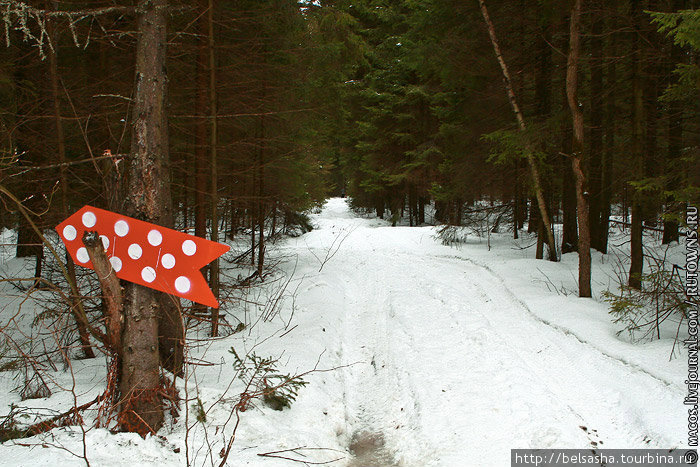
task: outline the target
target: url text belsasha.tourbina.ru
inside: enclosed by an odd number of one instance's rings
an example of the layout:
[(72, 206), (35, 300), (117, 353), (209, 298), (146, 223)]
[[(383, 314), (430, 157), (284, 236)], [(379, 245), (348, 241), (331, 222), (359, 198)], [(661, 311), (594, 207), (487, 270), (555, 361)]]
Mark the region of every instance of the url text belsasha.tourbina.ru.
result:
[(684, 400), (684, 404), (688, 406), (688, 446), (693, 447), (698, 447), (698, 424), (699, 420), (698, 405), (698, 392), (700, 384), (698, 377), (698, 244), (698, 210), (696, 206), (688, 206), (686, 212), (686, 223), (687, 227), (686, 240), (685, 290), (686, 294), (688, 337), (684, 342), (688, 350), (688, 376), (685, 382), (687, 389), (687, 395)]

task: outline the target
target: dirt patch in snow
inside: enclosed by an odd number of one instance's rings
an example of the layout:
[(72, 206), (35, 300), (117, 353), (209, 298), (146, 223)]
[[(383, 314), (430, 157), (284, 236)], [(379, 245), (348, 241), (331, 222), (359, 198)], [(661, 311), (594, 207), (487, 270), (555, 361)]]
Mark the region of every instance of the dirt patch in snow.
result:
[(394, 459), (392, 453), (387, 450), (385, 446), (384, 436), (380, 433), (365, 431), (361, 432), (356, 432), (353, 436), (349, 448), (354, 457), (348, 467), (389, 467), (398, 465)]

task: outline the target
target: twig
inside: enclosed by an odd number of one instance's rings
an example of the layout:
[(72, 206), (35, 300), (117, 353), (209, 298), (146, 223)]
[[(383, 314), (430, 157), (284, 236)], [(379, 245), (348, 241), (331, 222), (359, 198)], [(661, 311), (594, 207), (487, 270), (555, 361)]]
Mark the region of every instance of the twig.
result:
[[(21, 201), (14, 196), (8, 189), (0, 184), (0, 192), (12, 200), (17, 206), (21, 214), (27, 221), (38, 236), (49, 250), (59, 266), (64, 277), (70, 286), (71, 292), (75, 297), (79, 297), (79, 292), (76, 284), (71, 278), (60, 256), (51, 243), (47, 241), (40, 229), (29, 215), (28, 211), (24, 206)], [(103, 333), (90, 324), (81, 301), (77, 300), (75, 309), (71, 309), (76, 320), (96, 338), (101, 342), (105, 342), (105, 337)]]
[(291, 328), (279, 336), (281, 338), (283, 337), (289, 333), (297, 327), (299, 326), (297, 325), (299, 324), (295, 325)]
[(328, 448), (311, 448), (303, 446), (299, 447), (275, 451), (271, 451), (266, 453), (258, 453), (257, 455), (261, 457), (278, 458), (306, 464), (309, 465), (324, 465), (339, 461), (345, 458), (345, 456), (334, 459), (328, 461), (318, 462), (312, 462), (312, 461), (296, 459), (289, 457), (278, 455), (278, 454), (290, 452), (304, 457), (304, 454), (298, 451), (305, 450), (326, 450), (338, 452), (342, 452), (337, 450)]
[(338, 234), (334, 239), (330, 246), (327, 250), (324, 259), (322, 260), (316, 255), (309, 246), (309, 250), (314, 257), (322, 264), (317, 272), (321, 272), (326, 263), (335, 256), (341, 247), (344, 242), (357, 228), (357, 226), (351, 229), (346, 230)]
[(13, 174), (12, 176), (20, 175), (31, 171), (60, 168), (83, 164), (93, 162), (97, 160), (119, 158), (131, 157), (131, 154), (110, 154), (105, 155), (96, 157), (92, 157), (89, 159), (83, 159), (76, 161), (67, 162), (56, 164), (38, 166), (22, 167), (22, 171), (18, 174)]
[(31, 425), (25, 432), (25, 437), (28, 437), (47, 432), (56, 427), (59, 426), (58, 422), (74, 414), (78, 414), (79, 412), (88, 408), (96, 403), (100, 400), (101, 396), (97, 396), (96, 398), (88, 402), (77, 407), (73, 407), (67, 411), (51, 418)]

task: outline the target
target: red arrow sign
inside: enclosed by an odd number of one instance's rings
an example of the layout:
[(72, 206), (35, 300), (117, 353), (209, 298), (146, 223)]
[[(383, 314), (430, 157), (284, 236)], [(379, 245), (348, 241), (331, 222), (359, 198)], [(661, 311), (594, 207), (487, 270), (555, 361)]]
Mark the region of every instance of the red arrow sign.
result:
[(82, 240), (85, 231), (97, 231), (100, 235), (108, 258), (119, 278), (215, 308), (219, 305), (199, 269), (228, 251), (229, 246), (108, 211), (86, 205), (55, 228), (64, 242), (69, 253), (76, 263), (87, 268), (94, 269)]

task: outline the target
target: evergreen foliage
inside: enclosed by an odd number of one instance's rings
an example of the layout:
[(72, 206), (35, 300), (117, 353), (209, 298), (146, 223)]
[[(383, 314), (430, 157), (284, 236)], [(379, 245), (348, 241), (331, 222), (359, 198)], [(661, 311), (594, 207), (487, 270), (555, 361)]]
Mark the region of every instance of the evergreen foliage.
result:
[(252, 353), (241, 358), (232, 346), (230, 352), (234, 357), (234, 368), (238, 373), (238, 377), (244, 384), (245, 390), (242, 396), (248, 401), (260, 399), (273, 410), (282, 410), (288, 407), (296, 400), (299, 390), (308, 384), (302, 377), (281, 373), (277, 370), (278, 360), (271, 357), (264, 358)]

